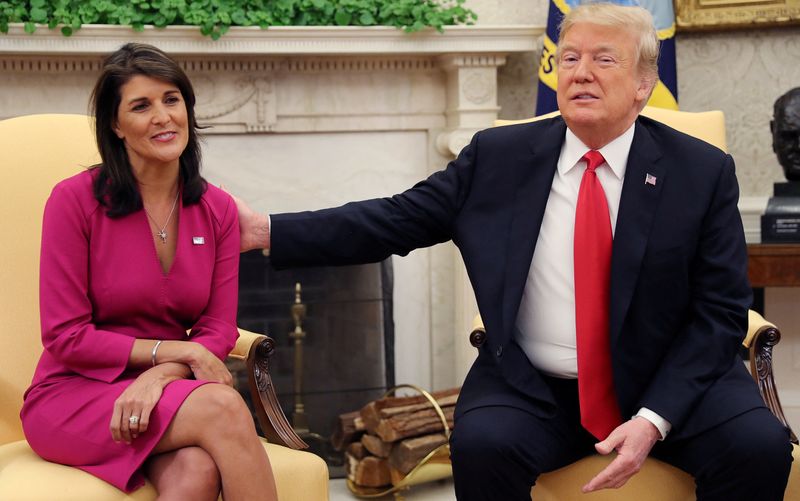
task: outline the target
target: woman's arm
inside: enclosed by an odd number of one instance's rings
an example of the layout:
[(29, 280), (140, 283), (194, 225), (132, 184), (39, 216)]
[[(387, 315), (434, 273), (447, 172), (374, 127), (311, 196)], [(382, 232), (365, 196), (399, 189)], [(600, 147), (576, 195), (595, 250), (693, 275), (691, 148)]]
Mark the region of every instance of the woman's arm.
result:
[(231, 197), (213, 186), (209, 186), (209, 192), (203, 197), (208, 197), (209, 210), (217, 217), (219, 226), (215, 228), (215, 260), (209, 300), (204, 311), (192, 327), (189, 339), (194, 342), (200, 344), (220, 360), (224, 359), (235, 345), (238, 334), (236, 323), (238, 296), (239, 248), (240, 241), (237, 210)]
[(186, 378), (193, 373), (199, 379), (228, 385), (232, 385), (232, 377), (222, 361), (225, 357), (219, 358), (200, 343), (192, 341), (181, 341), (169, 340), (161, 341), (145, 339), (137, 339), (134, 343), (130, 355), (128, 365), (132, 367), (156, 367), (165, 364), (179, 365), (185, 369), (185, 373), (179, 378)]
[(40, 265), (40, 314), (43, 345), (46, 351), (67, 368), (87, 378), (110, 382), (114, 380), (125, 370), (134, 341), (132, 337), (116, 332), (98, 329), (93, 322), (93, 308), (89, 298), (89, 270), (90, 214), (98, 208), (96, 202), (81, 190), (91, 193), (89, 177), (78, 176), (59, 183), (53, 190), (44, 210)]

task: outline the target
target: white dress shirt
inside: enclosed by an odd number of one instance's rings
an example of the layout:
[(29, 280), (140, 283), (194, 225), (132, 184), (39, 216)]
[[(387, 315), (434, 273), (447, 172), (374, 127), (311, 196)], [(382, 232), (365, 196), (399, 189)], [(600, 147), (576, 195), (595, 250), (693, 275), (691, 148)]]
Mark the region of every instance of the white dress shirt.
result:
[[(587, 164), (581, 158), (590, 149), (567, 128), (543, 218), (516, 322), (515, 339), (535, 368), (554, 377), (577, 378), (576, 334), (573, 248), (575, 212), (581, 180)], [(596, 171), (607, 200), (612, 233), (614, 233), (628, 157), (634, 134), (633, 125), (620, 136), (600, 149), (605, 161)], [(643, 408), (637, 415), (653, 423), (659, 430), (663, 440), (671, 428), (670, 423), (648, 409)]]

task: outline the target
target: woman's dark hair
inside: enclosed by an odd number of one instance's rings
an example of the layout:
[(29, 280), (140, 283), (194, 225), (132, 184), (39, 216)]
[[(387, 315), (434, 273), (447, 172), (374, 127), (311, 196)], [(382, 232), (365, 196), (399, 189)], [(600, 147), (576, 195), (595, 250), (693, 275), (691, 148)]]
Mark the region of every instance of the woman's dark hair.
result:
[(207, 188), (206, 181), (200, 176), (201, 155), (198, 136), (198, 127), (194, 111), (195, 97), (191, 82), (177, 63), (156, 47), (138, 43), (128, 43), (107, 57), (90, 99), (91, 111), (95, 118), (95, 135), (102, 162), (96, 166), (98, 173), (94, 182), (94, 196), (106, 208), (108, 217), (120, 217), (142, 209), (142, 200), (129, 161), (124, 143), (115, 133), (121, 99), (121, 88), (134, 76), (141, 75), (173, 84), (179, 88), (186, 106), (188, 122), (188, 143), (179, 160), (180, 164), (179, 174), (183, 192), (182, 198), (184, 206), (197, 203)]

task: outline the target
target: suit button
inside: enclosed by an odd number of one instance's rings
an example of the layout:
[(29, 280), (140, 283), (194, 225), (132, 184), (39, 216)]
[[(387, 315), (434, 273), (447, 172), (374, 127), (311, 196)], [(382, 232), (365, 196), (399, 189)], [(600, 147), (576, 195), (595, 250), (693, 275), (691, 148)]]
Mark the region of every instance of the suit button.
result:
[(496, 356), (499, 357), (497, 358), (502, 357), (503, 351), (503, 346), (501, 345), (500, 347), (499, 345), (496, 351)]

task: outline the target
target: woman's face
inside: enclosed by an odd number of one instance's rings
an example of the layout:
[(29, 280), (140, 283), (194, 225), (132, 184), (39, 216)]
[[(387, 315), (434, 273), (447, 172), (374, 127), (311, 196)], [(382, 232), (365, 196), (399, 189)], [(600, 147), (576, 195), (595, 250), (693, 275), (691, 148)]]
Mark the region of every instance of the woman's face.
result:
[(124, 142), (131, 166), (137, 171), (147, 167), (178, 166), (180, 156), (188, 144), (188, 120), (185, 102), (179, 89), (174, 84), (142, 75), (136, 75), (120, 88), (121, 99), (114, 131)]

